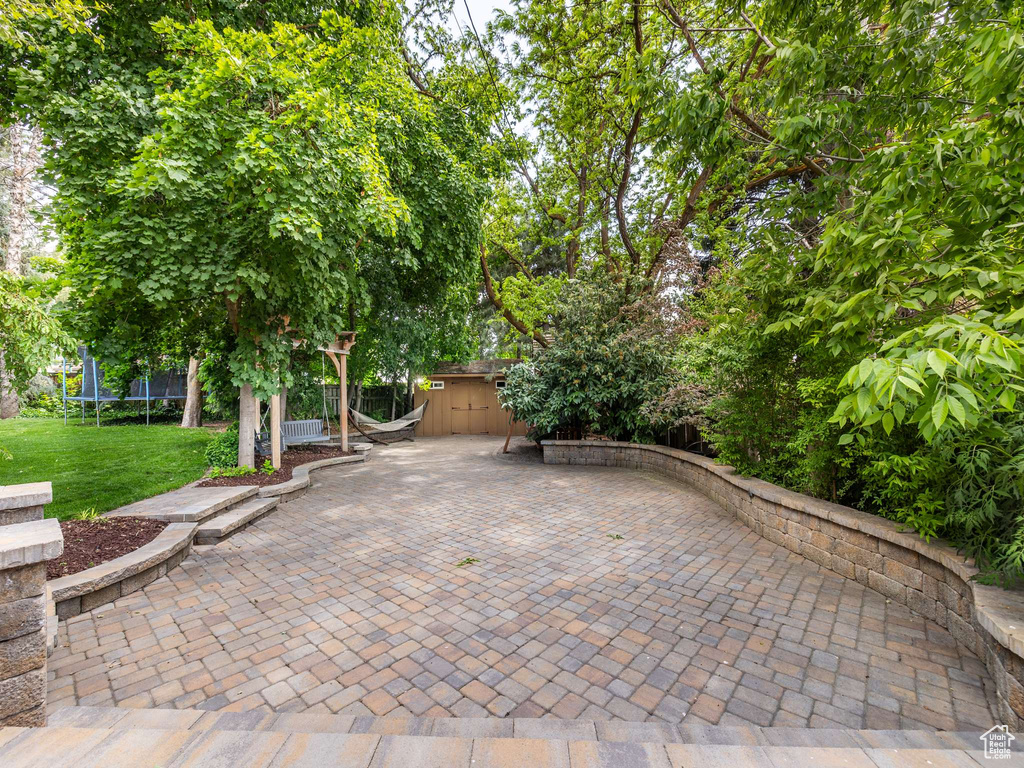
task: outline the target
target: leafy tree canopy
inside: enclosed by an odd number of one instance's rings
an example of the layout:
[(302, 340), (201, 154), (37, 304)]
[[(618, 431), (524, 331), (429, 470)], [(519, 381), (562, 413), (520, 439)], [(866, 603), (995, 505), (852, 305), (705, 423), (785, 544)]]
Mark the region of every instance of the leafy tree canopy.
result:
[[(89, 48), (93, 68), (81, 72), (67, 37), (55, 36), (51, 52), (23, 77), (19, 98), (48, 131), (50, 171), (59, 182), (53, 211), (68, 257), (83, 334), (111, 357), (130, 357), (163, 329), (200, 324), (227, 328), (233, 339), (229, 362), (235, 384), (253, 383), (259, 395), (278, 389), (295, 338), (323, 344), (363, 312), (450, 320), (443, 307), (466, 305), (473, 274), (486, 167), (500, 161), (479, 131), (487, 101), (451, 97), (469, 74), (444, 71), (428, 92), (411, 78), (403, 48), (401, 8), (392, 4), (325, 11), (289, 3), (261, 4), (259, 14), (213, 4), (206, 19), (185, 23), (181, 9), (170, 2), (158, 10), (129, 4), (100, 21), (106, 48)], [(305, 25), (275, 22), (274, 17), (300, 18), (313, 16)], [(68, 84), (63, 96), (49, 98), (60, 83)], [(153, 11), (171, 12), (152, 24)], [(361, 327), (381, 326), (375, 315)]]
[(56, 22), (68, 31), (86, 34), (92, 34), (87, 22), (92, 13), (89, 6), (77, 0), (0, 0), (0, 42), (17, 47), (32, 48), (38, 44), (31, 34), (31, 28), (35, 21)]

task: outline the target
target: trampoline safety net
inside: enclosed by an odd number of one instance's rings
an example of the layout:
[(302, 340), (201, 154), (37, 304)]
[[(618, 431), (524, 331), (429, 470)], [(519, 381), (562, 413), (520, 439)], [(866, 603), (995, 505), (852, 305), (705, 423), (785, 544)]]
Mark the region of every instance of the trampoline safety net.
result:
[[(187, 375), (183, 370), (173, 369), (150, 371), (149, 378), (136, 379), (131, 382), (128, 394), (124, 399), (133, 401), (154, 400), (185, 399), (187, 392)], [(90, 355), (85, 347), (80, 347), (78, 351), (82, 362), (82, 390), (79, 396), (68, 396), (66, 400), (96, 402), (112, 402), (121, 400), (116, 393), (104, 385), (105, 372), (100, 364)]]

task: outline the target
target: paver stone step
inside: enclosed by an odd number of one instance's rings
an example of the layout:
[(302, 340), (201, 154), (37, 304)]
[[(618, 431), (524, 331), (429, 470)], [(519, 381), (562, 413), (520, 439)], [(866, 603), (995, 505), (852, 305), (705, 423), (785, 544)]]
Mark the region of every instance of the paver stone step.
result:
[[(665, 743), (527, 738), (447, 737), (269, 730), (122, 728), (83, 728), (52, 726), (36, 729), (0, 728), (0, 764), (7, 768), (133, 768), (156, 765), (172, 768), (263, 768), (267, 766), (326, 768), (773, 768), (816, 766), (848, 766), (852, 768), (902, 768), (906, 766), (933, 766), (937, 768), (978, 768), (982, 763), (981, 754), (952, 748), (940, 749), (750, 745), (725, 745), (710, 743)], [(999, 764), (1019, 767), (1024, 761), (1019, 753)]]
[(274, 509), (279, 503), (279, 497), (256, 498), (220, 512), (205, 521), (197, 528), (195, 541), (197, 545), (215, 544), (238, 532)]

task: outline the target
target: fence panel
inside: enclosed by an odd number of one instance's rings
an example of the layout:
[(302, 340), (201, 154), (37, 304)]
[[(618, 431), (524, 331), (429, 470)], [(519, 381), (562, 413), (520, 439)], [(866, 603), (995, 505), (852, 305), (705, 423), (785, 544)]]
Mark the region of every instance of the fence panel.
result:
[(703, 436), (698, 428), (688, 424), (684, 424), (678, 427), (670, 429), (656, 440), (657, 444), (707, 455), (714, 455), (710, 445), (704, 441)]
[[(370, 390), (364, 390), (359, 409), (363, 414), (370, 415), (375, 413), (379, 415), (383, 414), (385, 421), (390, 419), (392, 399), (392, 394), (385, 388), (377, 387)], [(335, 416), (339, 415), (340, 409), (339, 385), (326, 385), (326, 392), (327, 404), (330, 413)], [(396, 406), (396, 418), (404, 414), (404, 389), (399, 394)], [(350, 407), (355, 407), (354, 402), (349, 402)], [(382, 388), (385, 392), (379, 392)]]

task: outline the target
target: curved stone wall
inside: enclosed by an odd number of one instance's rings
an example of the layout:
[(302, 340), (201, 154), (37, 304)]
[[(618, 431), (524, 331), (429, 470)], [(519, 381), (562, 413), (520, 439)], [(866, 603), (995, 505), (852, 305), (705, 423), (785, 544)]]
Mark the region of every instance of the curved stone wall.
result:
[(996, 683), (1000, 714), (1014, 731), (1024, 727), (1024, 593), (974, 583), (971, 578), (978, 573), (973, 562), (939, 541), (927, 542), (889, 520), (790, 491), (757, 479), (741, 476), (732, 468), (696, 454), (660, 446), (604, 441), (552, 441), (543, 441), (544, 463), (612, 466), (648, 470), (687, 483), (702, 492), (763, 537), (845, 577), (853, 579), (923, 615), (949, 630), (956, 640), (982, 658)]

